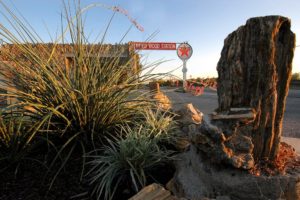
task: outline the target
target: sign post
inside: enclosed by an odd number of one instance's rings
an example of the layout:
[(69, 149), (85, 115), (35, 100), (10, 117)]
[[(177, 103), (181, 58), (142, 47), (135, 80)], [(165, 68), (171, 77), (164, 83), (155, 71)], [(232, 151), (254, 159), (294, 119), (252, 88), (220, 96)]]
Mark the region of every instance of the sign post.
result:
[(187, 86), (186, 83), (186, 79), (187, 71), (186, 62), (188, 61), (184, 60), (183, 61), (183, 66), (182, 70), (183, 74), (183, 87), (185, 90)]
[(176, 48), (176, 44), (178, 43), (170, 42), (130, 42), (130, 47), (131, 45), (132, 49), (137, 50), (177, 50), (177, 54), (179, 58), (183, 61), (183, 66), (182, 70), (183, 74), (183, 89), (186, 90), (187, 86), (186, 81), (187, 69), (186, 64), (188, 59), (192, 56), (193, 52), (192, 46), (187, 43), (188, 42), (180, 43), (177, 49)]
[(187, 70), (186, 63), (188, 59), (192, 56), (193, 50), (191, 46), (187, 43), (182, 43), (178, 46), (177, 50), (177, 54), (179, 58), (183, 61), (183, 66), (182, 70), (183, 74), (183, 89), (186, 90), (186, 78)]

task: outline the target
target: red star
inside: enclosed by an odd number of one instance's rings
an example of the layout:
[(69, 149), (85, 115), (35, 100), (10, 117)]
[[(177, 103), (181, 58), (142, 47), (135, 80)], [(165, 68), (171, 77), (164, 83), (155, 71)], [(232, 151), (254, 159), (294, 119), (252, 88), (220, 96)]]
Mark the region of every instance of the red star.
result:
[(190, 49), (186, 47), (181, 47), (179, 50), (181, 54), (181, 56), (182, 56), (186, 55), (188, 58)]

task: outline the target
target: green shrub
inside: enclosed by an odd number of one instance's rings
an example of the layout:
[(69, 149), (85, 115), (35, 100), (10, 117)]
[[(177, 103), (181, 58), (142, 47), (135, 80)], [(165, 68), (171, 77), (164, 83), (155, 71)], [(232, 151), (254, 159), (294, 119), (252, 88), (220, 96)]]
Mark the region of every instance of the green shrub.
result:
[(92, 194), (97, 196), (97, 199), (112, 199), (118, 187), (122, 184), (127, 183), (123, 180), (129, 179), (130, 181), (129, 185), (133, 186), (136, 192), (140, 190), (147, 183), (147, 179), (151, 175), (150, 170), (154, 168), (169, 162), (173, 159), (172, 154), (175, 152), (162, 148), (158, 143), (158, 139), (150, 137), (149, 129), (140, 126), (138, 129), (134, 129), (126, 128), (126, 138), (119, 138), (114, 141), (109, 140), (109, 144), (103, 148), (101, 154), (92, 156), (93, 155), (88, 156), (92, 161), (88, 162), (88, 166), (91, 168), (87, 175), (90, 177), (89, 182), (93, 187)]

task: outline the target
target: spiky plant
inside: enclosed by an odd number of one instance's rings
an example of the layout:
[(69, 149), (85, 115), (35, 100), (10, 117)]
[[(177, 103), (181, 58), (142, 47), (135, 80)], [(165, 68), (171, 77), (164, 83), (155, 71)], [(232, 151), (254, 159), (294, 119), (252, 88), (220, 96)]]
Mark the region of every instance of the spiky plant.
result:
[(160, 109), (155, 108), (157, 109), (150, 108), (143, 113), (143, 117), (142, 119), (146, 122), (144, 123), (143, 123), (145, 128), (148, 129), (149, 135), (149, 137), (156, 138), (157, 138), (161, 141), (166, 142), (173, 142), (176, 138), (176, 122), (174, 119), (175, 115), (176, 114), (169, 111), (165, 111)]
[(124, 129), (127, 133), (125, 138), (120, 137), (114, 140), (109, 140), (109, 145), (104, 146), (101, 150), (101, 154), (97, 155), (91, 155), (87, 156), (91, 161), (86, 164), (91, 168), (87, 174), (89, 178), (89, 182), (92, 187), (92, 195), (96, 196), (99, 199), (103, 199), (107, 200), (113, 198), (119, 186), (125, 183), (125, 180), (129, 180), (129, 185), (131, 185), (136, 192), (146, 185), (148, 179), (151, 175), (151, 171), (157, 167), (167, 163), (174, 159), (173, 154), (175, 152), (163, 148), (158, 144), (159, 140), (156, 138), (151, 137), (151, 134), (147, 128), (141, 126), (138, 128), (132, 129), (130, 128)]
[[(82, 152), (86, 152), (105, 136), (114, 135), (117, 128), (123, 125), (134, 124), (149, 105), (149, 101), (145, 95), (136, 95), (137, 87), (153, 77), (146, 72), (144, 76), (140, 76), (140, 70), (132, 70), (137, 55), (125, 48), (115, 51), (108, 45), (103, 45), (103, 40), (97, 44), (91, 44), (86, 37), (83, 20), (85, 11), (94, 6), (83, 8), (78, 5), (74, 6), (76, 10), (72, 14), (71, 7), (65, 4), (65, 17), (67, 25), (61, 36), (51, 44), (45, 45), (40, 37), (23, 18), (17, 17), (1, 0), (0, 3), (5, 12), (3, 16), (11, 26), (12, 31), (0, 24), (0, 35), (3, 39), (4, 43), (1, 48), (1, 56), (8, 61), (1, 64), (0, 73), (2, 77), (0, 89), (8, 91), (0, 95), (12, 99), (12, 103), (2, 109), (3, 113), (11, 112), (16, 114), (22, 112), (27, 117), (31, 119), (36, 126), (40, 127), (39, 132), (48, 139), (50, 134), (63, 139), (57, 154), (49, 166), (51, 170), (58, 159), (66, 155), (50, 184), (50, 189), (54, 182), (55, 178), (64, 167), (77, 145), (82, 148)], [(129, 54), (130, 59), (125, 62), (122, 58), (124, 54)], [(60, 43), (66, 40), (66, 36), (71, 41), (68, 45)], [(120, 12), (119, 8), (113, 7), (114, 12)], [(66, 53), (72, 53), (69, 57), (64, 60)], [(114, 55), (111, 59), (106, 58), (107, 55)], [(17, 52), (20, 56), (16, 56)]]

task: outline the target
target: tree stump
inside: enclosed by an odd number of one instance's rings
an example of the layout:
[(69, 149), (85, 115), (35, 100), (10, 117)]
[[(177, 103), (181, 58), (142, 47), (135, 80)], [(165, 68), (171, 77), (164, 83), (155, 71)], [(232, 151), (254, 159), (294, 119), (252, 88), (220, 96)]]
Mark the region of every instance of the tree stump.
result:
[(289, 19), (281, 16), (268, 16), (248, 19), (246, 25), (240, 27), (225, 39), (221, 57), (217, 65), (218, 77), (217, 83), (218, 87), (218, 112), (223, 113), (233, 108), (239, 108), (248, 107), (253, 109), (256, 113), (255, 118), (247, 128), (248, 134), (251, 136), (254, 147), (253, 153), (255, 160), (267, 159), (272, 160), (276, 157), (278, 150), (281, 136), (283, 116), (285, 108), (285, 104), (290, 82), (292, 69), (292, 62), (295, 45), (295, 35), (290, 29), (291, 24)]

